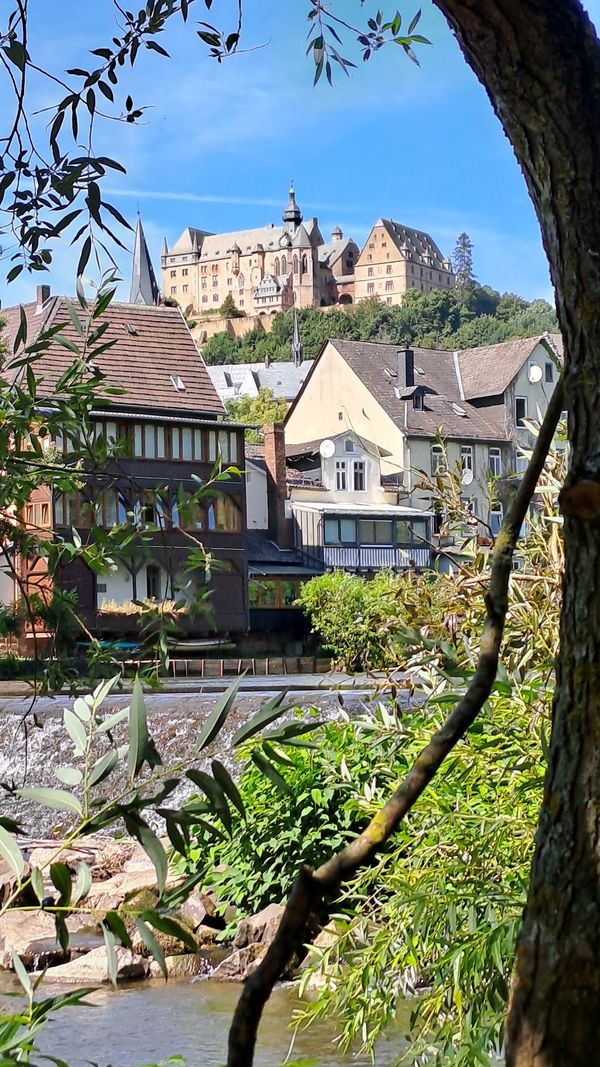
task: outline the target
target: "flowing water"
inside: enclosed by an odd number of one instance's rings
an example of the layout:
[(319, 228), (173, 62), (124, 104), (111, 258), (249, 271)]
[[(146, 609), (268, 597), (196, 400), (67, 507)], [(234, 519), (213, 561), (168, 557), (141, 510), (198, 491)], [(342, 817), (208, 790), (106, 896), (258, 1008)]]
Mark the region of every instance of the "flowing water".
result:
[[(73, 744), (62, 723), (62, 708), (73, 704), (67, 697), (39, 699), (35, 705), (35, 719), (27, 699), (0, 698), (0, 781), (16, 786), (61, 787), (54, 774), (55, 767), (74, 764)], [(149, 728), (166, 767), (187, 759), (204, 722), (214, 706), (217, 695), (163, 692), (147, 694), (146, 701)], [(18, 818), (26, 836), (42, 839), (55, 831), (62, 832), (69, 826), (69, 818), (60, 813), (5, 796), (0, 798), (1, 813)], [(235, 774), (236, 768), (229, 753), (231, 738), (236, 729), (258, 711), (270, 694), (266, 691), (240, 694), (215, 744), (206, 751), (207, 763), (217, 755)], [(331, 717), (339, 713), (342, 706), (352, 715), (365, 709), (364, 697), (358, 694), (317, 691), (313, 693), (289, 693), (285, 703), (305, 709), (316, 707), (320, 717)], [(108, 714), (128, 705), (130, 697), (123, 695), (110, 695), (103, 708), (103, 713)], [(173, 808), (194, 790), (185, 780), (168, 801)], [(125, 784), (116, 771), (101, 789), (108, 795)], [(113, 732), (118, 742), (124, 741), (126, 729), (123, 724)]]
[[(103, 1067), (137, 1067), (142, 1064), (153, 1064), (173, 1055), (182, 1055), (188, 1067), (217, 1067), (225, 1062), (228, 1030), (240, 987), (201, 980), (189, 983), (152, 981), (115, 991), (104, 989), (92, 994), (93, 1007), (66, 1008), (57, 1014), (38, 1040), (40, 1051), (63, 1059), (72, 1067), (88, 1067), (93, 1064)], [(266, 1009), (260, 1030), (255, 1067), (280, 1067), (290, 1049), (291, 1035), (288, 1024), (296, 999), (296, 992), (287, 986), (276, 989)], [(333, 1030), (323, 1023), (296, 1036), (290, 1060), (305, 1060), (316, 1067), (366, 1067), (372, 1061), (364, 1055), (341, 1054), (335, 1047)], [(378, 1045), (375, 1061), (376, 1067), (392, 1067), (403, 1046), (400, 1035)], [(64, 992), (66, 987), (52, 987), (49, 983), (42, 988), (44, 993)]]
[[(93, 1008), (69, 1008), (57, 1014), (38, 1042), (42, 1052), (59, 1057), (73, 1067), (95, 1064), (99, 1067), (130, 1067), (157, 1062), (172, 1055), (181, 1055), (189, 1067), (215, 1067), (225, 1062), (228, 1028), (240, 987), (201, 980), (192, 982), (148, 982), (115, 991), (105, 988), (93, 994)], [(37, 724), (33, 725), (27, 700), (0, 699), (0, 780), (19, 785), (58, 786), (53, 768), (73, 762), (73, 746), (62, 725), (62, 707), (71, 702), (60, 698), (36, 703)], [(166, 765), (186, 758), (217, 697), (204, 694), (176, 694), (165, 692), (147, 696), (149, 728)], [(288, 1026), (296, 997), (294, 989), (282, 987), (276, 990), (265, 1012), (256, 1060), (257, 1067), (275, 1067), (284, 1061), (292, 1037)], [(325, 1067), (367, 1067), (369, 1057), (344, 1055), (335, 1048), (332, 1029), (323, 1024), (297, 1035), (290, 1058)], [(62, 814), (3, 798), (1, 813), (18, 815), (27, 836), (42, 838), (65, 827)], [(351, 715), (365, 710), (362, 695), (322, 692), (289, 694), (289, 702), (305, 708), (317, 707), (321, 718), (339, 714), (341, 702)], [(240, 695), (213, 750), (207, 753), (229, 762), (225, 755), (233, 732), (259, 709), (267, 696), (267, 692)], [(381, 1044), (376, 1053), (376, 1067), (392, 1067), (401, 1048), (400, 1037)], [(128, 696), (110, 696), (105, 709), (108, 713), (128, 704)], [(0, 975), (1, 989), (14, 985), (13, 977)], [(54, 987), (44, 982), (44, 993), (64, 992), (66, 987)], [(183, 789), (169, 803), (183, 799)], [(111, 779), (111, 789), (119, 785)]]

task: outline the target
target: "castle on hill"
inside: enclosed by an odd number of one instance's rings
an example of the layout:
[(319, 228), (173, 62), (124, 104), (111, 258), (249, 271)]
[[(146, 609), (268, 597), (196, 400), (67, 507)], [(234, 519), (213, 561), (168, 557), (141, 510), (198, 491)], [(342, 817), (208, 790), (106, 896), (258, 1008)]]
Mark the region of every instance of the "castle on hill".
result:
[(455, 279), (451, 264), (428, 234), (383, 218), (375, 223), (362, 249), (338, 227), (334, 227), (329, 241), (325, 241), (316, 217), (305, 220), (291, 188), (281, 225), (270, 224), (259, 228), (218, 234), (190, 227), (186, 228), (171, 248), (164, 242), (161, 260), (164, 298), (176, 300), (187, 316), (216, 311), (230, 295), (237, 308), (248, 315), (271, 315), (296, 307), (322, 307), (351, 304), (367, 297), (378, 297), (384, 304), (399, 304), (409, 288), (425, 292), (453, 287)]

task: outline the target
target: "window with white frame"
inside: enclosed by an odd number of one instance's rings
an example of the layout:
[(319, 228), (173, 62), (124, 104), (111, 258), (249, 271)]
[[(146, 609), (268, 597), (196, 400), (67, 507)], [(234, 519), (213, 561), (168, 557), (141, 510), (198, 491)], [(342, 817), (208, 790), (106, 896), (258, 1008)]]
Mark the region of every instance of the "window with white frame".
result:
[(501, 502), (495, 502), (490, 506), (489, 517), (489, 523), (490, 531), (495, 538), (500, 531), (503, 519), (503, 508)]
[(432, 475), (436, 475), (436, 474), (445, 472), (445, 459), (443, 446), (439, 444), (433, 444), (431, 447), (431, 471)]
[(354, 451), (354, 443), (352, 439), (346, 439), (345, 444), (345, 451), (348, 453), (353, 453)]
[(474, 472), (474, 458), (473, 447), (470, 445), (462, 445), (460, 451), (461, 469), (464, 471), (468, 470), (469, 471)]
[(517, 426), (520, 427), (524, 426), (527, 416), (527, 397), (515, 397), (515, 421)]
[(345, 460), (336, 460), (335, 469), (336, 491), (346, 491), (347, 487), (347, 464)]
[(489, 450), (489, 472), (494, 477), (500, 477), (502, 473), (502, 467), (501, 450), (497, 447), (491, 447)]
[(354, 491), (359, 492), (365, 491), (366, 486), (365, 471), (365, 461), (354, 461), (353, 466), (353, 487)]

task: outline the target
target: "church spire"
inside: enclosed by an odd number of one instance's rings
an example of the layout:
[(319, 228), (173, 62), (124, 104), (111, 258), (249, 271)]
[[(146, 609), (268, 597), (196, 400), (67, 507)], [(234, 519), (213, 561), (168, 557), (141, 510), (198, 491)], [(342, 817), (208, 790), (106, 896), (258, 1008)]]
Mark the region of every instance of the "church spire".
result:
[(159, 304), (159, 291), (144, 234), (140, 217), (138, 213), (137, 219), (134, 244), (130, 298), (129, 302), (139, 304)]
[(292, 184), (289, 190), (289, 197), (287, 206), (282, 217), (285, 229), (292, 235), (302, 222), (303, 217), (295, 199), (295, 191)]
[(303, 345), (300, 337), (297, 313), (296, 309), (294, 306), (293, 317), (292, 357), (293, 361), (295, 367), (299, 367), (303, 361)]

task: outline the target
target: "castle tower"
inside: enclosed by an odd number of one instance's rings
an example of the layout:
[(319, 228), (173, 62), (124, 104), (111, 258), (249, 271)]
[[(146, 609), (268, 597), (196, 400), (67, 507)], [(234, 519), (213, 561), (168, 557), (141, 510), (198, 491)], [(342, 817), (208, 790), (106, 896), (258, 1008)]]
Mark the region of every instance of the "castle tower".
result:
[(283, 214), (282, 219), (284, 227), (292, 237), (295, 233), (297, 229), (301, 224), (303, 217), (295, 199), (295, 192), (292, 185), (289, 191), (289, 197), (287, 206)]

